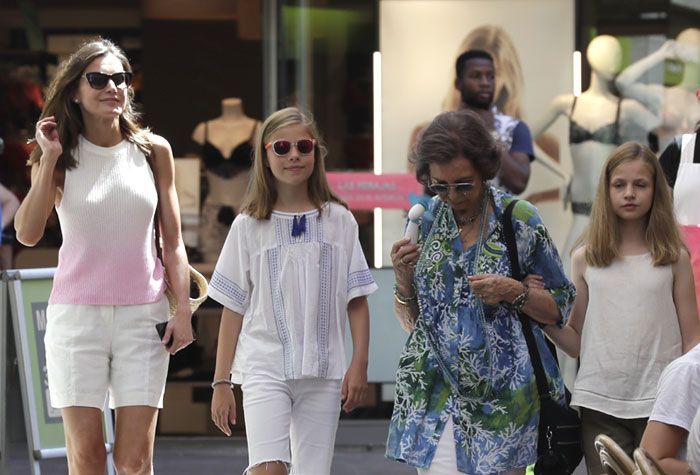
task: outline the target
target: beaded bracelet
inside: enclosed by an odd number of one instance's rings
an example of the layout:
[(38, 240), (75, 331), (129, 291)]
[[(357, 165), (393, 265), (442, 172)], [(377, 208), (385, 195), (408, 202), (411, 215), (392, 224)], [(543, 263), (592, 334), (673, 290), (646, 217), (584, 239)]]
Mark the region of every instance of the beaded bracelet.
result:
[(522, 309), (526, 303), (529, 297), (529, 288), (527, 285), (523, 284), (524, 289), (523, 289), (522, 293), (517, 296), (513, 301), (511, 305), (512, 305), (513, 309), (518, 312), (522, 311)]
[(211, 383), (211, 387), (214, 388), (215, 388), (215, 386), (222, 384), (228, 384), (232, 389), (234, 385), (234, 384), (231, 380), (227, 379), (216, 379)]
[(403, 306), (409, 306), (411, 302), (415, 301), (417, 298), (415, 291), (412, 296), (408, 297), (401, 295), (398, 290), (396, 285), (394, 285), (393, 292), (395, 301), (399, 304)]

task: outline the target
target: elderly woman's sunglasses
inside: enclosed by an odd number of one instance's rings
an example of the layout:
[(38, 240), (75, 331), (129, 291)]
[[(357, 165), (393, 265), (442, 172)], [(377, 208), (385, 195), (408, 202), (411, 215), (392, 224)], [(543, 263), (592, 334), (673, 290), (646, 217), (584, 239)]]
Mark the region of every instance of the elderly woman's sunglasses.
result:
[(311, 139), (300, 139), (299, 141), (293, 142), (286, 140), (278, 140), (265, 145), (266, 150), (272, 149), (275, 155), (282, 157), (290, 153), (292, 146), (296, 147), (299, 153), (303, 155), (310, 154), (314, 149), (315, 141)]
[(126, 88), (132, 84), (133, 73), (127, 71), (115, 73), (110, 75), (98, 72), (89, 72), (84, 74), (84, 76), (88, 82), (91, 88), (99, 90), (105, 88), (110, 80), (112, 80), (115, 86), (119, 87), (124, 83)]
[(457, 193), (466, 194), (471, 191), (475, 187), (474, 183), (463, 182), (465, 183), (446, 184), (442, 183), (431, 183), (428, 187), (432, 192), (438, 195), (444, 196), (448, 194), (450, 189), (453, 188)]

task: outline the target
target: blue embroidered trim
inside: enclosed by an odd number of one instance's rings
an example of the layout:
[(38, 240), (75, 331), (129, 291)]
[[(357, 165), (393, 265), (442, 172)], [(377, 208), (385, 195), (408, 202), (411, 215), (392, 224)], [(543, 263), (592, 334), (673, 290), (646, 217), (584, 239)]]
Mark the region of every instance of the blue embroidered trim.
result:
[(238, 306), (243, 308), (247, 303), (248, 294), (233, 281), (215, 270), (213, 274), (209, 285), (214, 289), (222, 293)]
[(309, 213), (299, 216), (294, 216), (290, 217), (272, 214), (271, 220), (274, 226), (275, 232), (276, 243), (281, 246), (291, 244), (317, 242), (322, 242), (323, 233), (321, 227), (322, 220), (319, 218), (319, 213)]
[(274, 248), (267, 251), (272, 302), (275, 321), (279, 338), (283, 346), (284, 366), (285, 379), (294, 379), (291, 340), (288, 328), (287, 328), (282, 294), (279, 283), (280, 271), (280, 257), (279, 248)]
[(278, 246), (285, 243), (285, 238), (284, 240), (285, 235), (282, 228), (283, 220), (274, 215), (270, 218), (273, 223), (275, 232), (275, 240)]
[(317, 323), (317, 335), (319, 362), (319, 378), (326, 378), (328, 373), (329, 359), (329, 325), (331, 309), (332, 282), (331, 276), (333, 275), (332, 268), (333, 259), (332, 258), (333, 249), (331, 245), (327, 243), (321, 244), (320, 267), (319, 312)]
[(367, 286), (376, 283), (369, 269), (365, 269), (360, 271), (352, 272), (348, 277), (348, 287), (347, 292), (349, 296), (351, 290), (355, 289), (355, 288)]

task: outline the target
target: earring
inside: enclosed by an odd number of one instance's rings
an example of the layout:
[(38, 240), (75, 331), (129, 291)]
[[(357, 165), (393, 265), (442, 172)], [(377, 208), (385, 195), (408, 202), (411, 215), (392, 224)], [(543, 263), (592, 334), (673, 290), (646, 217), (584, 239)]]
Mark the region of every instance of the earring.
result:
[(76, 98), (72, 100), (74, 101), (74, 103), (78, 104), (79, 102), (80, 101)]

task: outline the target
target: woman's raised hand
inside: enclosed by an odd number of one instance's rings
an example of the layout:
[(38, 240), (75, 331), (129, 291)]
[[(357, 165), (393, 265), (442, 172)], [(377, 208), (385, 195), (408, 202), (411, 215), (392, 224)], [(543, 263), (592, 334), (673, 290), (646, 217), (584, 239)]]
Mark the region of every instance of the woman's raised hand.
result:
[(410, 242), (410, 238), (402, 238), (393, 244), (391, 250), (390, 255), (396, 278), (397, 286), (401, 288), (411, 288), (413, 282), (415, 266), (419, 256), (420, 250), (419, 246)]
[(43, 118), (37, 122), (36, 129), (35, 138), (42, 151), (42, 161), (46, 160), (50, 160), (55, 163), (58, 158), (62, 153), (63, 150), (62, 145), (59, 140), (59, 136), (57, 127), (57, 123), (54, 116), (51, 116)]

